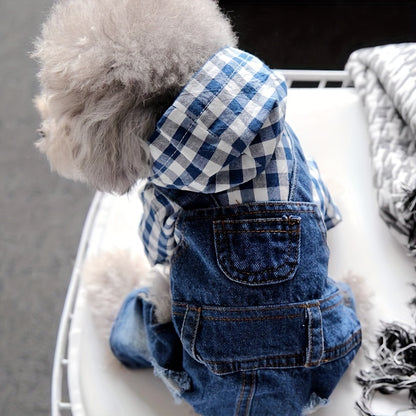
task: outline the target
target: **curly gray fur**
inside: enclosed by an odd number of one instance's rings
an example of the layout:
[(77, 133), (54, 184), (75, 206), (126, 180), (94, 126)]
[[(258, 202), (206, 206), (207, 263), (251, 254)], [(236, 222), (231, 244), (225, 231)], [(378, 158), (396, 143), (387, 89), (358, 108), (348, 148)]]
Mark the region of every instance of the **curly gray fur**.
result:
[(228, 19), (222, 14), (214, 0), (71, 0), (60, 0), (54, 6), (35, 45), (33, 56), (40, 64), (39, 78), (42, 90), (35, 102), (43, 120), (40, 128), (42, 137), (36, 146), (47, 155), (52, 168), (64, 176), (89, 183), (100, 190), (125, 194), (139, 179), (148, 176), (151, 161), (146, 143), (158, 119), (187, 81), (213, 53), (226, 46), (235, 46), (237, 42)]

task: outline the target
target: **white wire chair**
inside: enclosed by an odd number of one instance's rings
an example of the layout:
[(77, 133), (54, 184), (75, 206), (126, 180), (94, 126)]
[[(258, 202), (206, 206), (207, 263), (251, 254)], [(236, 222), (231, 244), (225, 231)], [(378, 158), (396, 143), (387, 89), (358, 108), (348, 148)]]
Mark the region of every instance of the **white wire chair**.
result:
[(332, 83), (336, 87), (347, 87), (351, 85), (347, 72), (340, 70), (282, 70), (288, 87), (295, 87), (301, 83), (302, 86), (322, 88), (330, 87)]

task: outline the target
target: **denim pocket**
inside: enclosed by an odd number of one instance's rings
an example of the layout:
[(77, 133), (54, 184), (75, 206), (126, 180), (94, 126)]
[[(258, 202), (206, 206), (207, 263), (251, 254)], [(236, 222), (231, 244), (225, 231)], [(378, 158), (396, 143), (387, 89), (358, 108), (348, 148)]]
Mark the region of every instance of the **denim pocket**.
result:
[(290, 368), (303, 366), (305, 362), (305, 352), (308, 346), (307, 317), (307, 309), (302, 305), (273, 306), (255, 307), (215, 307), (207, 306), (199, 307), (187, 304), (175, 303), (173, 307), (173, 314), (175, 323), (179, 329), (180, 336), (184, 349), (192, 358), (208, 367), (214, 373), (220, 375), (262, 368)]
[(276, 218), (230, 219), (218, 220), (213, 222), (216, 258), (218, 265), (226, 276), (233, 281), (252, 286), (280, 283), (292, 279), (298, 267), (300, 248), (300, 231), (301, 221), (300, 217), (290, 216), (283, 216)]
[(241, 371), (249, 371), (259, 369), (268, 369), (313, 368), (332, 361), (338, 360), (358, 348), (361, 340), (360, 326), (352, 309), (341, 294), (338, 290), (325, 298), (306, 302), (277, 305), (270, 305), (247, 307), (228, 307), (205, 305), (193, 305), (181, 302), (173, 302), (173, 320), (184, 349), (193, 359), (202, 364), (215, 374), (223, 375)]

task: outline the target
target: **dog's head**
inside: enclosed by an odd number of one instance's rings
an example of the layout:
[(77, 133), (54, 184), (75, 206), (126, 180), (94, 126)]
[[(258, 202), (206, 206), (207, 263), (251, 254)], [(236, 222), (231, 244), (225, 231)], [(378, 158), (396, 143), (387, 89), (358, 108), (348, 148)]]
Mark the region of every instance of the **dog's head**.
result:
[(41, 94), (34, 100), (42, 118), (41, 137), (37, 145), (47, 156), (53, 169), (65, 177), (87, 182), (101, 190), (122, 193), (127, 192), (139, 179), (148, 176), (151, 162), (146, 143), (160, 117), (192, 75), (213, 53), (226, 46), (235, 46), (236, 39), (228, 20), (220, 11), (216, 2), (212, 0), (61, 0), (56, 3), (43, 27), (42, 34), (36, 43), (33, 55), (40, 63), (39, 77), (41, 85)]

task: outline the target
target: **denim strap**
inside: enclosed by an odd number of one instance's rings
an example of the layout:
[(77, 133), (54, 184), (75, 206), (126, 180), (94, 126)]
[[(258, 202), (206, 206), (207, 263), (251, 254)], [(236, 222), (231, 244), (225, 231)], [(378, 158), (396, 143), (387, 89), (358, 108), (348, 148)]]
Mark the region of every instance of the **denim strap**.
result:
[(305, 367), (311, 367), (316, 366), (320, 364), (323, 357), (324, 351), (324, 343), (323, 334), (322, 319), (321, 308), (319, 303), (313, 303), (307, 305), (308, 344), (307, 349)]
[(201, 308), (199, 307), (186, 306), (186, 310), (180, 334), (181, 341), (185, 350), (193, 357), (196, 361), (201, 362), (200, 358), (196, 356), (195, 345), (196, 337), (199, 325), (201, 312)]

